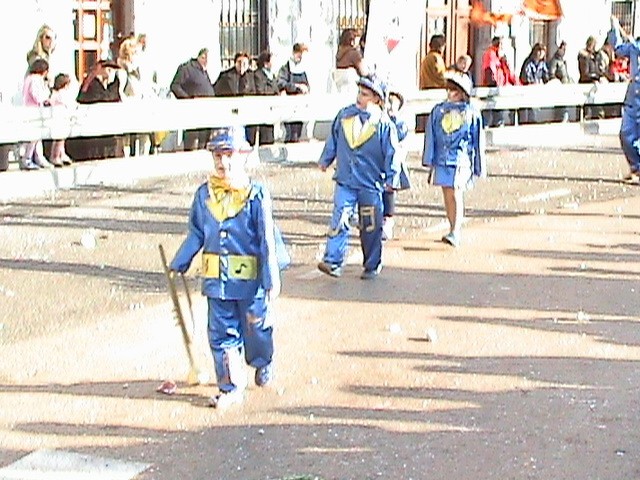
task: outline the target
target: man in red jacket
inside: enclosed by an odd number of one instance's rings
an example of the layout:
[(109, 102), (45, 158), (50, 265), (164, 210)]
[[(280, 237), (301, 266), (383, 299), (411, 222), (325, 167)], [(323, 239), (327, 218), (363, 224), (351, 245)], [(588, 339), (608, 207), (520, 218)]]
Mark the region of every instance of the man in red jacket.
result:
[[(491, 44), (484, 53), (482, 57), (481, 77), (479, 85), (489, 87), (503, 87), (509, 85), (517, 85), (517, 80), (510, 67), (502, 48), (502, 37), (493, 37)], [(485, 110), (483, 114), (485, 126), (489, 127), (502, 126), (509, 121), (509, 112), (505, 110)]]

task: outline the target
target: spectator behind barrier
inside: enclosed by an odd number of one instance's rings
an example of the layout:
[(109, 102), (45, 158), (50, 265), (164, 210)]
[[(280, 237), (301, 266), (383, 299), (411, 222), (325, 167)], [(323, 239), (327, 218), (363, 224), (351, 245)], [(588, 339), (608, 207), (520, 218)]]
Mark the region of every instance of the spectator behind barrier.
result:
[[(215, 96), (214, 88), (207, 71), (208, 57), (208, 48), (202, 48), (198, 53), (197, 57), (189, 60), (178, 67), (172, 80), (170, 89), (176, 98), (183, 99), (210, 97)], [(188, 151), (199, 149), (205, 149), (211, 134), (211, 129), (207, 128), (202, 129), (197, 129), (185, 130), (183, 134), (183, 150)]]

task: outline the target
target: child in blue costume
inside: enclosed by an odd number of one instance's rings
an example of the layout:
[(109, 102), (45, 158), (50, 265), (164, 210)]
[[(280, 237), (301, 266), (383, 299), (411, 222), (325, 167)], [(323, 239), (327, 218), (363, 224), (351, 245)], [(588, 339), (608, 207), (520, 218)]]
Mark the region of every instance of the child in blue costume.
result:
[(395, 126), (384, 109), (386, 87), (377, 77), (363, 77), (358, 80), (358, 93), (356, 103), (343, 108), (337, 115), (333, 122), (330, 135), (327, 139), (319, 161), (319, 167), (324, 172), (335, 160), (336, 168), (333, 178), (336, 183), (334, 194), (334, 207), (323, 261), (318, 264), (319, 270), (334, 277), (341, 275), (349, 238), (351, 217), (358, 208), (360, 241), (364, 259), (361, 279), (373, 279), (380, 273), (382, 258), (382, 223), (383, 217), (382, 194), (385, 190), (391, 191), (400, 188), (400, 159), (398, 154), (398, 136)]
[(272, 379), (273, 337), (273, 323), (270, 313), (270, 304), (279, 294), (281, 285), (280, 268), (285, 266), (289, 258), (282, 258), (282, 251), (277, 244), (281, 239), (273, 220), (271, 195), (264, 186), (251, 180), (245, 170), (245, 165), (250, 148), (244, 137), (244, 131), (240, 126), (215, 130), (207, 147), (213, 154), (215, 169), (208, 182), (201, 185), (195, 194), (189, 217), (189, 232), (170, 265), (171, 271), (186, 272), (196, 254), (202, 249), (202, 292), (208, 299), (208, 331), (210, 347), (212, 351), (219, 393), (211, 399), (210, 406), (223, 408), (242, 401), (247, 383), (246, 373), (242, 358), (243, 354), (247, 363), (255, 368), (255, 384), (265, 386)]
[(629, 172), (622, 180), (628, 183), (640, 185), (640, 63), (640, 41), (636, 40), (622, 29), (617, 18), (612, 15), (611, 20), (611, 28), (607, 38), (608, 43), (614, 46), (616, 56), (628, 57), (630, 64), (630, 80), (623, 103), (621, 126), (619, 134), (622, 149), (629, 167)]
[(464, 192), (473, 186), (475, 179), (486, 175), (484, 134), (480, 112), (470, 104), (472, 84), (468, 76), (457, 73), (448, 73), (446, 77), (447, 101), (437, 104), (431, 112), (425, 134), (422, 165), (431, 168), (430, 179), (433, 184), (442, 187), (446, 214), (450, 227), (449, 233), (442, 237), (442, 241), (454, 247), (459, 245), (461, 237), (460, 231), (464, 215)]
[[(404, 104), (404, 98), (401, 93), (394, 91), (389, 91), (387, 110), (390, 118), (396, 126), (398, 137), (401, 147), (402, 164), (400, 181), (402, 190), (410, 188), (410, 184), (406, 164), (406, 153), (402, 147), (402, 141), (408, 136), (408, 127), (406, 123), (400, 116), (400, 111)], [(389, 240), (393, 239), (394, 235), (393, 231), (395, 223), (394, 219), (396, 200), (396, 191), (384, 190), (383, 195), (383, 240)]]

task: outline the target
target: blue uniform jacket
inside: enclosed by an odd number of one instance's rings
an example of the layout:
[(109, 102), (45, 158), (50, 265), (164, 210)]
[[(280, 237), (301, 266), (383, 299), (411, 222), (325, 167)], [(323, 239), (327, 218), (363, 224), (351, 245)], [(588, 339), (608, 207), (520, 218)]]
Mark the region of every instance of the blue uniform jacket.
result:
[(479, 112), (470, 104), (466, 102), (450, 102), (446, 101), (436, 105), (431, 112), (425, 134), (423, 165), (431, 167), (456, 167), (465, 162), (470, 162), (471, 171), (474, 176), (481, 177), (486, 175), (484, 136), (482, 129), (482, 121)]
[(390, 116), (391, 119), (395, 125), (396, 126), (397, 134), (399, 142), (401, 142), (407, 137), (409, 129), (405, 121), (397, 117)]
[[(280, 290), (280, 273), (277, 254), (275, 226), (273, 221), (271, 197), (267, 189), (258, 183), (253, 183), (248, 199), (241, 211), (236, 216), (219, 221), (212, 215), (207, 206), (210, 196), (207, 182), (196, 191), (189, 215), (189, 230), (186, 238), (180, 247), (170, 265), (171, 269), (180, 272), (186, 272), (196, 254), (202, 249), (204, 253), (212, 253), (220, 255), (220, 278), (202, 278), (202, 293), (207, 297), (223, 299), (247, 299), (264, 296), (265, 291), (275, 289)], [(230, 278), (227, 271), (228, 263), (223, 260), (229, 255), (253, 256), (257, 258), (257, 278), (252, 280)]]
[(615, 47), (615, 55), (619, 56), (628, 57), (630, 62), (630, 70), (631, 76), (624, 100), (624, 105), (629, 111), (627, 113), (632, 115), (635, 119), (640, 120), (640, 50), (640, 42), (636, 41), (632, 42), (625, 42), (619, 29), (611, 29), (608, 34), (608, 42)]
[(395, 189), (400, 188), (401, 158), (396, 154), (398, 150), (398, 134), (395, 126), (386, 113), (382, 114), (380, 121), (372, 126), (373, 135), (362, 143), (349, 143), (351, 134), (347, 125), (350, 118), (356, 116), (361, 110), (354, 104), (342, 109), (335, 118), (333, 122), (330, 135), (327, 139), (318, 164), (327, 168), (336, 160), (336, 170), (333, 178), (338, 183), (348, 188), (382, 191), (385, 184)]

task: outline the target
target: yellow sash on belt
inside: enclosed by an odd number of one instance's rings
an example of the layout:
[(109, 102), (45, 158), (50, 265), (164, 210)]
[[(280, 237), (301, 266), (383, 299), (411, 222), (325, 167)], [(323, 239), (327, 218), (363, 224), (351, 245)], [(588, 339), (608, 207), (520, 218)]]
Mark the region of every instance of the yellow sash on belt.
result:
[(203, 252), (202, 259), (202, 274), (204, 278), (220, 278), (221, 269), (226, 272), (227, 276), (230, 278), (242, 280), (256, 280), (258, 273), (258, 260), (256, 256), (242, 255), (228, 255), (221, 257), (219, 254)]
[(226, 180), (213, 176), (209, 178), (208, 187), (210, 197), (207, 201), (207, 206), (212, 215), (220, 222), (236, 216), (244, 207), (248, 199), (251, 189), (251, 185), (241, 188), (235, 188), (229, 185)]

